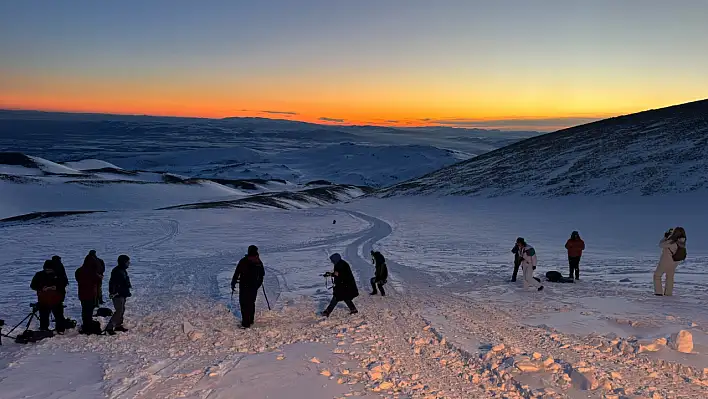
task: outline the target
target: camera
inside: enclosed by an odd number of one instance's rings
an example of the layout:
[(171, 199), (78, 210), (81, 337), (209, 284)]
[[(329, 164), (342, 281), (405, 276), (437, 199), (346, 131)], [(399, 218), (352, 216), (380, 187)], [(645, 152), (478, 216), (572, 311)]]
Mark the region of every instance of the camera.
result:
[(30, 307), (33, 312), (35, 312), (39, 310), (39, 304), (35, 302), (36, 303), (30, 303)]
[(323, 277), (329, 277), (333, 276), (333, 273), (331, 272), (327, 272), (321, 275)]

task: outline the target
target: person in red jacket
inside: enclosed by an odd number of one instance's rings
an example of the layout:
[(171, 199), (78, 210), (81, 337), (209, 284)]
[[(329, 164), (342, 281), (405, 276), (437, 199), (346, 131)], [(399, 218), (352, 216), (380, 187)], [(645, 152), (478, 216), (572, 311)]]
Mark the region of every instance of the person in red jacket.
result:
[(98, 332), (92, 330), (94, 324), (93, 315), (93, 311), (97, 303), (99, 288), (102, 277), (99, 273), (100, 264), (95, 257), (88, 255), (85, 259), (83, 265), (76, 270), (75, 276), (78, 286), (78, 294), (82, 309), (82, 333), (87, 334), (95, 333), (100, 334), (100, 327)]
[(565, 246), (568, 252), (569, 265), (570, 273), (569, 278), (579, 280), (579, 265), (582, 253), (585, 249), (585, 243), (580, 237), (578, 231), (573, 231), (570, 238), (567, 242)]

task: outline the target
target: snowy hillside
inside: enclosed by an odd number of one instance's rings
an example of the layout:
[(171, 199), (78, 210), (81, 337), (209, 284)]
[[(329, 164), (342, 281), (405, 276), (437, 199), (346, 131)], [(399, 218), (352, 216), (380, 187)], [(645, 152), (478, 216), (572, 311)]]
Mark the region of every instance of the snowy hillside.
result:
[[(372, 191), (366, 187), (342, 186), (330, 183), (318, 188), (290, 183), (284, 180), (252, 179), (214, 179), (196, 178), (169, 173), (126, 170), (104, 161), (93, 159), (67, 163), (63, 165), (41, 158), (17, 153), (0, 153), (0, 219), (24, 220), (42, 216), (53, 216), (79, 212), (148, 210), (196, 203), (240, 200), (249, 207), (305, 208), (349, 200)], [(257, 195), (268, 193), (267, 201)]]
[[(334, 126), (258, 118), (207, 119), (68, 114), (0, 110), (0, 150), (32, 154), (79, 170), (122, 169), (177, 173), (192, 177), (239, 179), (280, 179), (299, 184), (321, 179), (343, 184), (383, 187), (428, 173), (452, 164), (537, 134), (533, 132), (505, 132), (496, 130), (458, 129), (441, 127), (401, 129), (371, 126)], [(88, 159), (79, 165), (74, 161)]]
[(384, 196), (419, 194), (487, 196), (524, 195), (552, 197), (578, 194), (591, 195), (626, 194), (654, 195), (708, 189), (708, 100), (695, 102), (608, 119), (528, 139), (445, 168), (427, 175), (389, 187), (380, 193)]

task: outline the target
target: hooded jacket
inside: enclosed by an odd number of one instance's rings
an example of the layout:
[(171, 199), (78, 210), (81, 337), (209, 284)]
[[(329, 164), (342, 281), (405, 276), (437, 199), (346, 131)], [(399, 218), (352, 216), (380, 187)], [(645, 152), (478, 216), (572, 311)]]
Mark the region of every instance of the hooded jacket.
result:
[(527, 243), (524, 247), (520, 248), (519, 252), (522, 259), (522, 266), (525, 267), (530, 266), (535, 268), (537, 265), (537, 258), (535, 249)]
[(265, 273), (264, 270), (264, 266), (258, 254), (251, 254), (243, 257), (238, 263), (231, 282), (231, 286), (234, 287), (238, 283), (241, 290), (248, 289), (259, 289), (263, 283)]
[(110, 278), (109, 283), (109, 294), (112, 298), (117, 297), (127, 298), (132, 296), (130, 290), (132, 287), (127, 271), (127, 265), (123, 264), (120, 264), (112, 269)]
[(376, 251), (378, 252), (374, 252), (372, 256), (375, 264), (375, 281), (386, 281), (388, 276), (388, 272), (387, 267), (384, 256), (380, 252)]
[(61, 303), (63, 295), (61, 290), (65, 287), (63, 280), (54, 270), (45, 268), (45, 269), (35, 274), (30, 284), (30, 288), (37, 291), (38, 303), (45, 306), (54, 306)]
[(669, 238), (664, 238), (660, 240), (659, 245), (662, 249), (662, 251), (659, 263), (661, 267), (665, 267), (670, 266), (675, 267), (679, 262), (673, 260), (673, 255), (679, 247), (686, 248), (686, 238), (680, 238), (676, 240)]
[(96, 300), (98, 293), (98, 289), (102, 279), (98, 272), (99, 264), (95, 257), (88, 256), (84, 259), (84, 264), (75, 271), (75, 276), (78, 286), (78, 292), (79, 300), (84, 301)]
[(577, 239), (569, 239), (564, 247), (567, 249), (569, 257), (581, 257), (582, 253), (585, 249), (585, 244), (582, 239), (578, 237)]
[(359, 294), (355, 279), (352, 272), (349, 264), (341, 258), (340, 254), (333, 254), (329, 259), (334, 263), (333, 274), (333, 281), (334, 285), (333, 290), (333, 295), (336, 299), (342, 301), (355, 299)]

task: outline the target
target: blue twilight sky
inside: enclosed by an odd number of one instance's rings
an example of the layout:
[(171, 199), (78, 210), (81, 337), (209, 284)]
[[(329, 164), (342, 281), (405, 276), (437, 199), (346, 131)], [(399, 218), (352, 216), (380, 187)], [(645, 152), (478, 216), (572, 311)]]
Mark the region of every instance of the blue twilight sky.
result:
[(528, 119), (554, 120), (601, 117), (704, 98), (708, 91), (708, 0), (657, 1), (653, 0), (595, 0), (479, 1), (473, 0), (247, 1), (28, 1), (7, 1), (0, 6), (0, 107), (108, 112), (214, 116), (234, 115), (247, 109), (277, 111), (302, 120), (341, 120), (354, 123), (397, 120), (415, 124), (427, 120), (467, 125), (500, 123)]

